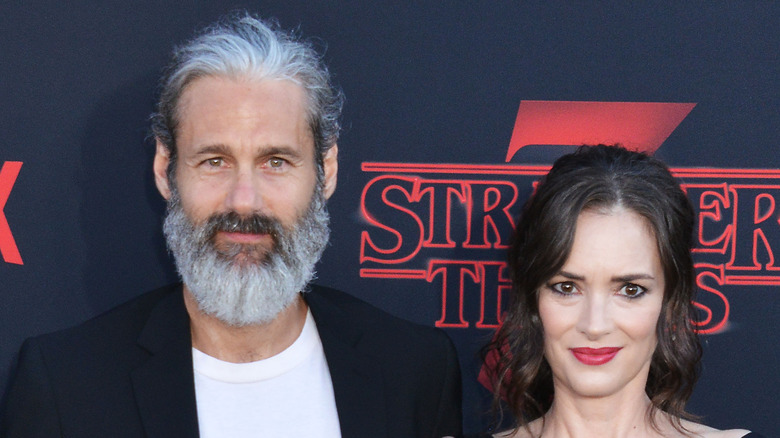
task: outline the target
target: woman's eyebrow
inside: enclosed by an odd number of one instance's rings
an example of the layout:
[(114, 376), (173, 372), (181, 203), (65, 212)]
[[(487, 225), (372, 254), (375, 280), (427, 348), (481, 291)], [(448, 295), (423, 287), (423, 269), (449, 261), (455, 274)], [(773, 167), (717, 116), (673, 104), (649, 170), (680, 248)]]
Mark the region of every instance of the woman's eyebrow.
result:
[(572, 280), (579, 280), (581, 281), (585, 279), (585, 277), (581, 275), (579, 275), (565, 271), (561, 270), (563, 271), (559, 271), (558, 275), (565, 277)]
[(637, 280), (655, 280), (655, 277), (653, 275), (644, 273), (634, 273), (618, 276), (612, 277), (612, 282), (629, 282)]

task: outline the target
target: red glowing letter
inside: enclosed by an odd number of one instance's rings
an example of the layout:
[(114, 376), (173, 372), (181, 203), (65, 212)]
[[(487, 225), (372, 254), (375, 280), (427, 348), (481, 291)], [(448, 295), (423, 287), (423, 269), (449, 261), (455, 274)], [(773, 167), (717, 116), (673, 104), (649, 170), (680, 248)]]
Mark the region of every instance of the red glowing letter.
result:
[(3, 211), (21, 168), (23, 162), (11, 162), (5, 162), (0, 171), (0, 252), (7, 263), (23, 265), (23, 262), (5, 215)]

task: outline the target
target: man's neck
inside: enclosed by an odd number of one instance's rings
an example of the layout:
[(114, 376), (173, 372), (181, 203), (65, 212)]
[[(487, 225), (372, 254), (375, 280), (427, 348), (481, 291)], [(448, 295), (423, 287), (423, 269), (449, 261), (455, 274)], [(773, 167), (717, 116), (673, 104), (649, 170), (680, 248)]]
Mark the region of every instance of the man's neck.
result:
[(275, 319), (265, 324), (236, 327), (228, 325), (214, 317), (203, 313), (185, 284), (184, 288), (184, 301), (190, 320), (192, 343), (193, 347), (208, 355), (224, 361), (236, 363), (244, 363), (256, 361), (271, 357), (281, 352), (291, 345), (299, 336), (304, 325), (308, 309), (304, 300), (300, 296), (289, 306), (277, 315)]

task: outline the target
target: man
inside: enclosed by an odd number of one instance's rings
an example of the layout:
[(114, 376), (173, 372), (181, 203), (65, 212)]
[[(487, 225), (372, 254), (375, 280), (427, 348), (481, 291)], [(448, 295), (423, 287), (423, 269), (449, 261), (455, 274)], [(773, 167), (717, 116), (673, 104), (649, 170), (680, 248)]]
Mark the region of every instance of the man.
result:
[(336, 188), (339, 120), (342, 97), (330, 84), (329, 76), (318, 55), (307, 45), (251, 16), (241, 15), (211, 27), (176, 52), (165, 77), (157, 114), (152, 118), (157, 150), (153, 165), (157, 188), (169, 203), (163, 231), (183, 282), (142, 296), (76, 328), (28, 340), (23, 347), (0, 432), (5, 436), (174, 437), (216, 436), (435, 437), (460, 434), (460, 375), (452, 343), (441, 331), (400, 321), (342, 292), (308, 285), (329, 234), (325, 202)]

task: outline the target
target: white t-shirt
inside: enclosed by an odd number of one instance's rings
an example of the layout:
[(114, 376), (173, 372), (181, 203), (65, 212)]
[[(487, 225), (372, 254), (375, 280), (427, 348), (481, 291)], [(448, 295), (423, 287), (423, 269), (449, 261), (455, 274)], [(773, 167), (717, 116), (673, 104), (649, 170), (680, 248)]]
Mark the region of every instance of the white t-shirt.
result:
[(200, 436), (204, 438), (228, 437), (232, 438), (253, 437), (341, 437), (339, 423), (331, 379), (320, 338), (310, 311), (300, 335), (292, 345), (277, 355), (260, 361), (239, 364), (222, 361), (193, 348), (193, 359), (196, 397)]

